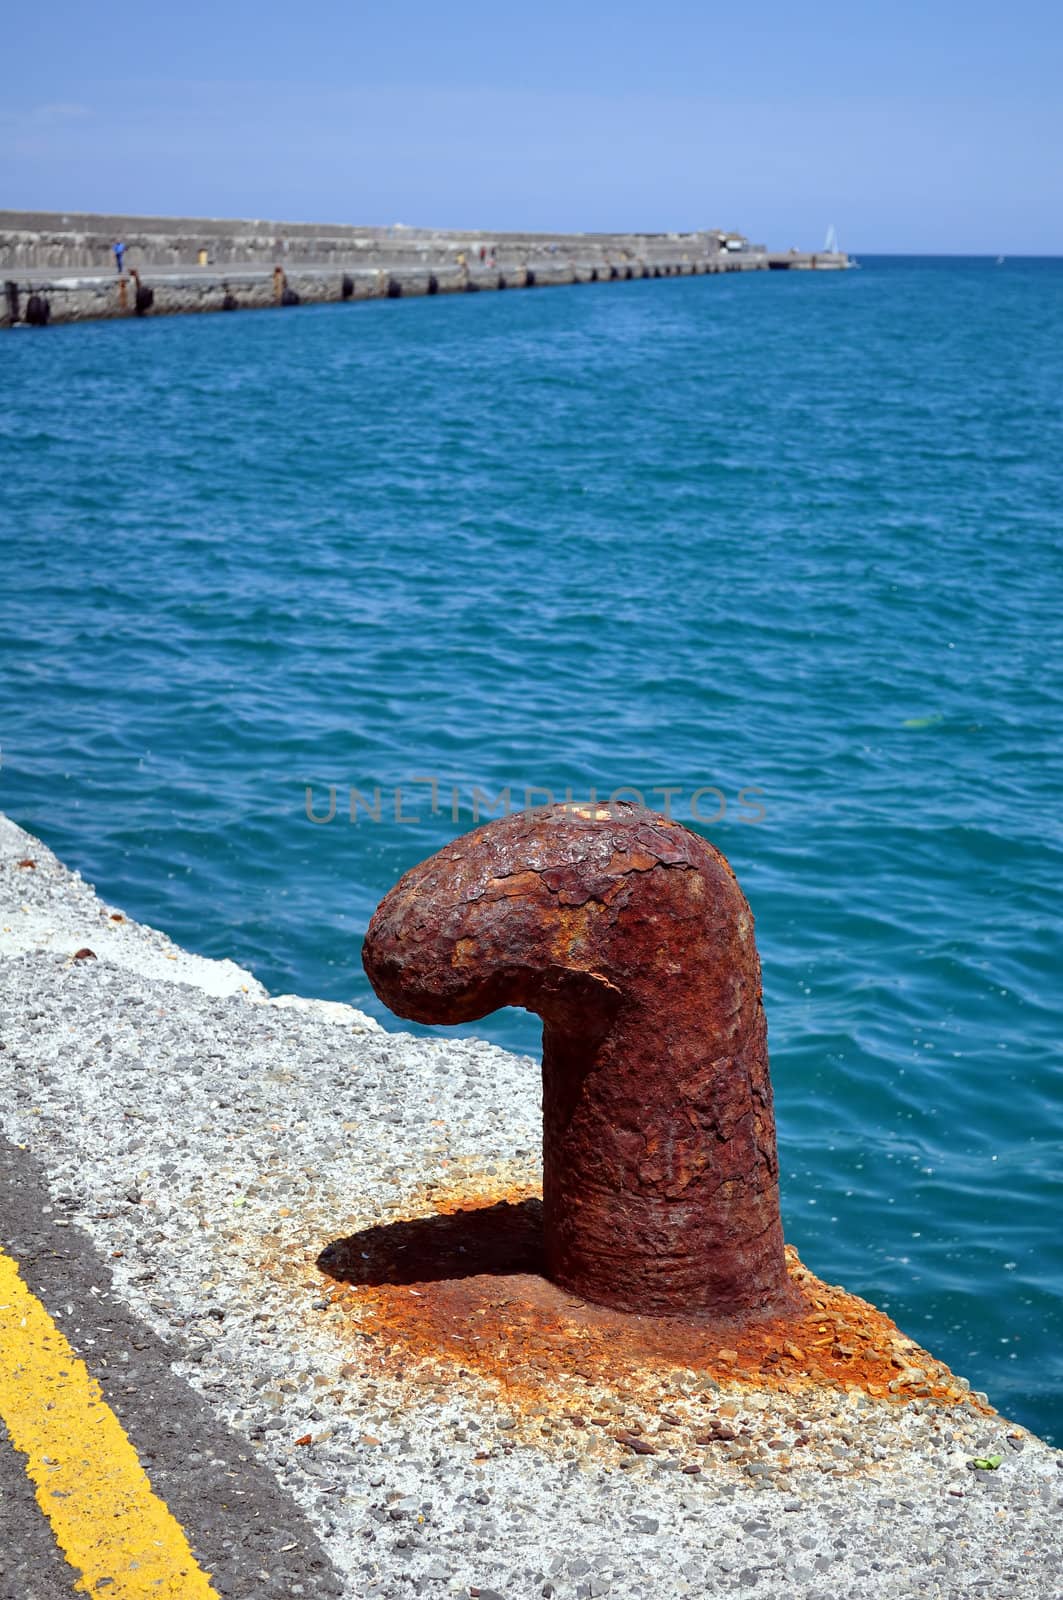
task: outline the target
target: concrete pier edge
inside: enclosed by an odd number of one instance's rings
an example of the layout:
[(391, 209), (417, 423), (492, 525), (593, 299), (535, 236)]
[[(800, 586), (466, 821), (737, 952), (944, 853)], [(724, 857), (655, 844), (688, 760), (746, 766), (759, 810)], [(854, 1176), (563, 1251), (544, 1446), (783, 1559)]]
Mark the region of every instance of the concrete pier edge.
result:
[[(1059, 1595), (1063, 1540), (1063, 1455), (1001, 1416), (952, 1374), (949, 1404), (920, 1393), (933, 1358), (899, 1333), (898, 1392), (875, 1397), (858, 1384), (744, 1380), (726, 1348), (709, 1361), (640, 1360), (624, 1338), (594, 1342), (594, 1322), (573, 1306), (551, 1336), (563, 1357), (540, 1367), (544, 1308), (521, 1273), (442, 1283), (372, 1273), (355, 1288), (314, 1264), (347, 1248), (363, 1261), (386, 1237), (525, 1208), (538, 1180), (535, 1146), (540, 1120), (536, 1066), (479, 1041), (388, 1033), (353, 1007), (269, 995), (246, 970), (190, 954), (105, 902), (36, 838), (0, 815), (0, 1133), (39, 1162), (52, 1204), (110, 1265), (116, 1301), (169, 1346), (178, 1372), (309, 1521), (350, 1596), (459, 1595), (545, 1596), (757, 1595), (811, 1600), (828, 1592), (878, 1600)], [(839, 1339), (830, 1296), (823, 1297), (824, 1339)], [(106, 1327), (85, 1358), (108, 1358)]]
[[(850, 264), (842, 253), (771, 253), (742, 235), (714, 229), (683, 233), (545, 234), (157, 218), (0, 211), (0, 327), (39, 327), (66, 322), (435, 295), (785, 269), (842, 269)], [(126, 246), (119, 271), (112, 252), (117, 240)]]

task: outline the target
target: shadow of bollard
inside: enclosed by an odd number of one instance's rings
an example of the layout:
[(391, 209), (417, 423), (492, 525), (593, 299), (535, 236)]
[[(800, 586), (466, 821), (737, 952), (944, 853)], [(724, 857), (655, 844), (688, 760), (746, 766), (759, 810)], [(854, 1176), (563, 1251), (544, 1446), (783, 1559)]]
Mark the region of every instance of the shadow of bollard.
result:
[(317, 1268), (335, 1280), (359, 1285), (408, 1284), (459, 1280), (483, 1275), (500, 1276), (543, 1272), (542, 1203), (529, 1198), (519, 1203), (506, 1202), (373, 1226), (330, 1244), (317, 1256)]

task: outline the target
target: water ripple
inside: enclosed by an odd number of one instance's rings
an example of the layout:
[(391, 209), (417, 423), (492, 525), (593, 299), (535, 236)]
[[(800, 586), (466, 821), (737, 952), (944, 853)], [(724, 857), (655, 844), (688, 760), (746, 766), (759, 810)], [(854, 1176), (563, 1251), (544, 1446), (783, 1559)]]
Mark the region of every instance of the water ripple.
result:
[[(682, 819), (695, 788), (719, 788), (725, 813), (707, 829), (732, 859), (753, 904), (763, 956), (789, 1233), (818, 1271), (876, 1299), (1016, 1416), (1063, 1439), (1058, 1014), (1063, 575), (1059, 541), (1063, 447), (1063, 268), (1059, 263), (878, 262), (841, 280), (800, 274), (311, 309), (283, 318), (264, 315), (73, 327), (5, 340), (0, 426), (7, 525), (0, 621), (5, 697), (0, 803), (131, 911), (197, 949), (249, 963), (270, 986), (376, 1005), (359, 970), (359, 940), (376, 900), (403, 870), (470, 822), (471, 791), (678, 786)], [(505, 1011), (474, 1030), (528, 1050), (538, 1043), (530, 1018)], [(304, 788), (340, 787), (337, 822), (316, 828), (304, 818)], [(382, 821), (345, 821), (347, 785), (383, 789)], [(756, 786), (766, 813), (754, 824), (738, 793)], [(418, 774), (438, 778), (441, 807), (433, 813)]]

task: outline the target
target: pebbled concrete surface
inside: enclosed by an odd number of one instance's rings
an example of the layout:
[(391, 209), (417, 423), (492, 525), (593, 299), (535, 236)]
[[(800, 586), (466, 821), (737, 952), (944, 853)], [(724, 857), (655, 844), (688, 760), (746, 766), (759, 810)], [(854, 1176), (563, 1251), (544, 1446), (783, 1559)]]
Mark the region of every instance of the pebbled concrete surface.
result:
[(0, 908), (0, 959), (29, 951), (58, 953), (71, 960), (79, 949), (91, 949), (98, 959), (170, 982), (186, 982), (215, 995), (241, 993), (264, 1000), (266, 991), (251, 973), (229, 960), (218, 961), (195, 955), (174, 944), (164, 933), (129, 920), (120, 909), (99, 899), (79, 875), (62, 866), (48, 848), (0, 813), (0, 868), (4, 873), (4, 890)]
[[(155, 1489), (182, 1524), (200, 1566), (211, 1576), (219, 1595), (234, 1600), (299, 1595), (340, 1596), (344, 1591), (306, 1517), (256, 1459), (249, 1445), (229, 1432), (207, 1401), (176, 1375), (173, 1364), (187, 1352), (165, 1343), (133, 1316), (115, 1293), (110, 1267), (72, 1217), (74, 1207), (49, 1195), (42, 1167), (27, 1151), (0, 1140), (0, 1244), (18, 1262), (20, 1274), (100, 1383), (108, 1404), (119, 1419)], [(5, 1541), (0, 1556), (0, 1579), (18, 1600), (39, 1591), (42, 1598), (70, 1594), (73, 1574), (51, 1538), (48, 1524), (36, 1506), (17, 1452), (7, 1443), (2, 1479), (12, 1497), (5, 1511)], [(22, 1476), (24, 1490), (14, 1483), (16, 1473)]]
[[(411, 1221), (425, 1236), (461, 1207), (492, 1227), (535, 1192), (541, 1131), (537, 1066), (475, 1041), (413, 1039), (322, 1012), (209, 993), (138, 970), (130, 960), (73, 961), (54, 947), (0, 961), (0, 1128), (36, 1160), (56, 1224), (79, 1241), (70, 1251), (110, 1266), (114, 1309), (153, 1331), (204, 1410), (235, 1442), (236, 1469), (259, 1468), (301, 1509), (349, 1597), (470, 1594), (530, 1597), (741, 1595), (902, 1600), (1063, 1596), (1063, 1456), (981, 1404), (877, 1401), (854, 1387), (754, 1386), (665, 1360), (637, 1362), (619, 1342), (612, 1372), (580, 1356), (580, 1303), (567, 1304), (568, 1355), (536, 1365), (535, 1304), (547, 1290), (523, 1264), (483, 1251), (466, 1265), (340, 1286), (315, 1265), (324, 1246), (378, 1229), (401, 1248)], [(9, 850), (0, 867), (0, 923), (10, 921), (32, 869), (40, 914), (60, 920), (72, 877), (30, 838), (7, 839), (43, 865), (21, 870)], [(165, 1390), (144, 1425), (165, 1433)], [(178, 1496), (193, 1442), (167, 1481)], [(978, 1471), (971, 1459), (997, 1453), (1000, 1470)], [(484, 1336), (501, 1313), (512, 1337)]]

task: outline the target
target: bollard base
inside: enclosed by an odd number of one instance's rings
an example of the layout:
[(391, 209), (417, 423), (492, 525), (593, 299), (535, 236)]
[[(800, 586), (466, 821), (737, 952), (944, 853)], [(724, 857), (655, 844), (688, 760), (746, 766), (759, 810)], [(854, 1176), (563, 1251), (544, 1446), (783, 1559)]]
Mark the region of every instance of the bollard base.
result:
[[(316, 1259), (330, 1284), (331, 1308), (354, 1338), (373, 1332), (402, 1371), (417, 1363), (437, 1378), (461, 1370), (502, 1388), (510, 1412), (533, 1419), (546, 1413), (562, 1414), (566, 1405), (603, 1410), (606, 1434), (617, 1404), (651, 1415), (674, 1389), (678, 1373), (711, 1393), (753, 1391), (792, 1396), (823, 1389), (898, 1408), (916, 1399), (944, 1407), (972, 1404), (966, 1382), (900, 1331), (888, 1315), (842, 1288), (822, 1283), (786, 1246), (787, 1304), (756, 1316), (645, 1316), (604, 1307), (576, 1297), (544, 1276), (542, 1205), (537, 1195), (512, 1192), (496, 1198), (488, 1188), (477, 1206), (465, 1191), (450, 1210), (437, 1194), (432, 1214), (371, 1227), (330, 1243)], [(697, 1452), (697, 1416), (689, 1429), (672, 1432), (668, 1444)], [(972, 1402), (989, 1416), (993, 1408)]]

